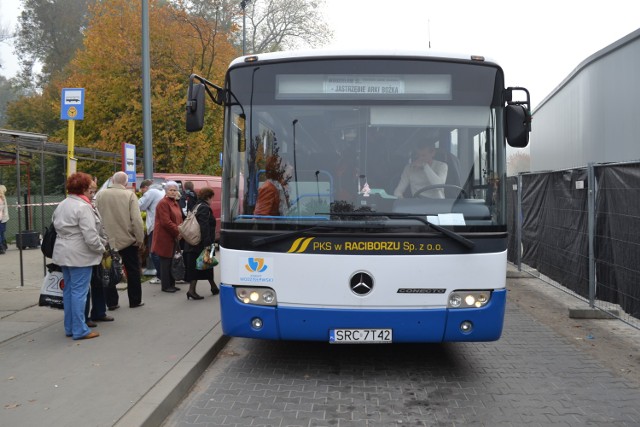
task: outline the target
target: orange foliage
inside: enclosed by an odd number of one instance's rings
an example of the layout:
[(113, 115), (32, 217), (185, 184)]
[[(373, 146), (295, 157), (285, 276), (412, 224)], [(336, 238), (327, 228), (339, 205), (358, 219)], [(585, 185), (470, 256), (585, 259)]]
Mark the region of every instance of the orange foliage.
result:
[[(236, 53), (226, 34), (217, 33), (215, 24), (187, 14), (181, 7), (157, 0), (149, 0), (151, 108), (154, 170), (158, 172), (211, 173), (217, 172), (218, 154), (221, 149), (222, 132), (216, 132), (213, 139), (205, 139), (205, 133), (187, 134), (184, 123), (184, 106), (189, 74), (196, 73), (221, 85), (227, 66)], [(85, 119), (76, 125), (76, 144), (109, 151), (119, 151), (122, 142), (136, 144), (138, 158), (142, 158), (143, 154), (141, 10), (139, 3), (126, 0), (112, 0), (98, 3), (91, 9), (92, 18), (85, 32), (84, 47), (71, 63), (69, 77), (57, 83), (59, 92), (63, 87), (85, 87)], [(210, 103), (208, 124), (219, 121), (214, 128), (221, 129), (222, 113)]]

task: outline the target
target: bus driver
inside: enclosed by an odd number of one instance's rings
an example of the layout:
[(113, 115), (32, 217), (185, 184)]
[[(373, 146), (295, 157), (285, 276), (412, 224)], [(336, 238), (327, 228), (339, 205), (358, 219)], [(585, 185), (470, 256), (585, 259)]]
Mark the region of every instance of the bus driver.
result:
[[(436, 185), (445, 184), (448, 170), (447, 164), (434, 159), (436, 152), (435, 141), (422, 140), (417, 145), (413, 160), (403, 170), (399, 183), (394, 192), (394, 196), (402, 199), (408, 186), (412, 196), (418, 191), (426, 187)], [(436, 188), (422, 192), (418, 197), (444, 198), (444, 187), (442, 188)]]

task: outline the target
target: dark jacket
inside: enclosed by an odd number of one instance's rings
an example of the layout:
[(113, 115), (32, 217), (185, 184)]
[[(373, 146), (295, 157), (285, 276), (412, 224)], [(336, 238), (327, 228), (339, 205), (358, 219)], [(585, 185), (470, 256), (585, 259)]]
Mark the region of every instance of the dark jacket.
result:
[(179, 201), (180, 206), (184, 211), (185, 207), (187, 212), (190, 212), (199, 201), (196, 195), (193, 191), (189, 190), (185, 190), (182, 194), (181, 199), (180, 197)]
[(184, 246), (184, 252), (189, 252), (200, 253), (205, 247), (214, 243), (215, 239), (216, 220), (210, 207), (209, 203), (198, 199), (195, 204), (194, 209), (197, 207), (196, 218), (200, 226), (201, 236), (201, 240), (199, 244), (194, 246), (191, 245), (185, 241)]

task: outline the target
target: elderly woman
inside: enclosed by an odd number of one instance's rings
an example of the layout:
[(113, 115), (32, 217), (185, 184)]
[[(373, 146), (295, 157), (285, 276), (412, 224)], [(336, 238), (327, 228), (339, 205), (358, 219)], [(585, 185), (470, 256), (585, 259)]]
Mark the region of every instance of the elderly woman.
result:
[(210, 187), (204, 187), (198, 191), (198, 197), (193, 208), (196, 219), (200, 227), (201, 240), (198, 245), (191, 245), (185, 241), (184, 249), (185, 275), (185, 281), (189, 282), (190, 286), (187, 295), (187, 299), (199, 300), (204, 298), (196, 293), (196, 285), (198, 280), (206, 280), (209, 282), (211, 291), (213, 295), (219, 294), (219, 290), (214, 282), (213, 269), (199, 270), (196, 269), (196, 260), (205, 247), (213, 246), (215, 239), (215, 232), (216, 222), (215, 217), (210, 206), (210, 202), (214, 195), (214, 190)]
[(161, 286), (163, 292), (174, 293), (180, 289), (175, 286), (175, 279), (172, 272), (172, 262), (174, 253), (180, 238), (180, 233), (178, 227), (182, 222), (182, 211), (177, 201), (180, 195), (178, 185), (175, 181), (168, 181), (165, 185), (165, 196), (157, 203), (154, 230), (154, 234), (152, 243), (151, 252), (157, 254), (159, 258)]
[(102, 240), (99, 233), (100, 221), (91, 203), (90, 189), (92, 182), (91, 176), (85, 173), (79, 172), (69, 176), (66, 183), (67, 198), (60, 203), (53, 213), (53, 222), (57, 235), (52, 258), (53, 262), (61, 267), (65, 285), (63, 290), (64, 312), (64, 326), (66, 335), (74, 340), (95, 338), (100, 335), (96, 332), (91, 332), (86, 323), (84, 310), (90, 285), (93, 266), (99, 264), (105, 251), (106, 241)]

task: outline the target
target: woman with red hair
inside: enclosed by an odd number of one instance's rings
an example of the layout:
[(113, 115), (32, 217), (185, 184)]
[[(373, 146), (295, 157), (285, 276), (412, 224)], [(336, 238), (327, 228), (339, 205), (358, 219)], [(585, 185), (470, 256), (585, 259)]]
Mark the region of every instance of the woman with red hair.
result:
[(265, 167), (265, 175), (267, 180), (259, 187), (257, 201), (254, 210), (254, 215), (278, 216), (282, 216), (286, 215), (289, 209), (289, 198), (286, 186), (291, 177), (287, 173), (286, 167), (283, 163), (281, 158), (276, 154), (267, 157)]
[(101, 226), (99, 217), (92, 206), (90, 198), (91, 176), (85, 173), (79, 172), (68, 176), (66, 184), (67, 198), (58, 205), (53, 214), (53, 222), (57, 235), (52, 258), (53, 262), (61, 267), (64, 280), (63, 298), (64, 308), (64, 326), (66, 336), (71, 337), (75, 340), (96, 338), (100, 334), (91, 331), (87, 325), (84, 311), (91, 280), (92, 267), (100, 263), (105, 252), (106, 243), (100, 236), (99, 231)]

